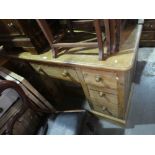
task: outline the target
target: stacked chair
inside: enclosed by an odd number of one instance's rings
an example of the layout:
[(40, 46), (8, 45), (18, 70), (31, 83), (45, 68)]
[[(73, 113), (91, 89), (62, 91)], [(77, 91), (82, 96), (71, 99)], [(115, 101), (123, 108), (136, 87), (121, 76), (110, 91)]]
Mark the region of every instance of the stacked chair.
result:
[[(99, 60), (103, 60), (107, 58), (109, 56), (119, 51), (120, 43), (121, 27), (122, 23), (121, 20), (117, 19), (113, 19), (109, 20), (107, 19), (103, 20), (99, 19), (91, 20), (60, 20), (60, 24), (63, 30), (61, 34), (56, 36), (53, 32), (54, 32), (48, 23), (48, 20), (41, 19), (37, 19), (37, 22), (45, 36), (48, 41), (51, 48), (53, 57), (56, 58), (60, 52), (61, 50), (59, 49), (64, 48), (76, 48), (80, 47), (93, 48), (98, 48), (98, 50)], [(78, 35), (77, 35), (81, 29), (81, 27), (87, 31), (90, 30), (89, 34), (90, 33), (94, 34), (97, 39), (97, 40), (91, 39), (85, 40), (81, 40), (83, 39), (74, 42), (76, 39)], [(62, 39), (66, 37), (64, 36), (70, 36), (70, 42), (67, 42)], [(83, 34), (86, 36), (86, 33)], [(94, 30), (94, 32), (91, 31)]]

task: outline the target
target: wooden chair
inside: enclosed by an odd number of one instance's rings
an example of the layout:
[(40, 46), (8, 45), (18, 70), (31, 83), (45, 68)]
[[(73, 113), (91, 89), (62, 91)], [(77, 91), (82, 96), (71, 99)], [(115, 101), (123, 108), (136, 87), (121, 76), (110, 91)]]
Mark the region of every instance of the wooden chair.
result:
[[(47, 23), (47, 21), (43, 19), (37, 19), (37, 22), (44, 34), (49, 43), (52, 50), (53, 57), (56, 58), (59, 52), (58, 49), (60, 47), (68, 48), (69, 46), (70, 48), (77, 47), (82, 47), (95, 48), (99, 48), (99, 60), (102, 60), (106, 58), (106, 56), (104, 50), (104, 45), (105, 41), (102, 36), (102, 32), (103, 32), (101, 28), (101, 21), (103, 21), (98, 19), (94, 20), (93, 21), (97, 38), (97, 42), (86, 42), (68, 43), (54, 43), (54, 37), (51, 29)], [(111, 46), (112, 41), (110, 41), (112, 35), (111, 31), (114, 29), (110, 27), (110, 30), (109, 28), (108, 19), (106, 23), (105, 21), (105, 24), (106, 38), (108, 38), (108, 42), (107, 45), (110, 44), (109, 46)], [(73, 32), (72, 29), (72, 25), (69, 21), (70, 31)], [(109, 52), (111, 50), (111, 48), (109, 48)], [(109, 55), (111, 53), (107, 54)], [(113, 23), (115, 23), (114, 21)], [(115, 51), (115, 48), (114, 49)]]
[[(62, 47), (67, 48), (82, 47), (95, 48), (99, 48), (99, 60), (103, 60), (112, 53), (113, 53), (119, 49), (120, 31), (120, 20), (104, 20), (106, 39), (103, 39), (102, 34), (103, 31), (101, 27), (101, 20), (98, 19), (92, 20), (94, 25), (97, 38), (97, 42), (85, 42), (67, 43), (54, 43), (54, 37), (52, 31), (52, 30), (47, 23), (47, 21), (43, 19), (37, 19), (37, 22), (45, 36), (49, 43), (52, 50), (53, 57), (56, 58), (58, 54), (59, 53), (58, 48)], [(69, 21), (67, 22), (70, 28), (70, 32), (73, 33), (72, 24), (72, 23), (73, 22)], [(106, 53), (105, 54), (104, 47), (106, 41), (107, 50), (108, 49)]]
[(5, 80), (1, 80), (0, 83), (0, 94), (5, 90), (9, 88), (13, 89), (14, 90), (18, 93), (21, 98), (23, 104), (17, 113), (13, 116), (11, 118), (7, 123), (6, 125), (5, 134), (7, 134), (12, 135), (13, 133), (13, 128), (16, 121), (23, 115), (25, 111), (29, 108), (36, 112), (40, 112), (49, 113), (46, 111), (41, 111), (37, 108), (39, 107), (34, 106), (34, 104), (32, 102), (26, 95), (22, 88), (16, 83), (12, 81)]

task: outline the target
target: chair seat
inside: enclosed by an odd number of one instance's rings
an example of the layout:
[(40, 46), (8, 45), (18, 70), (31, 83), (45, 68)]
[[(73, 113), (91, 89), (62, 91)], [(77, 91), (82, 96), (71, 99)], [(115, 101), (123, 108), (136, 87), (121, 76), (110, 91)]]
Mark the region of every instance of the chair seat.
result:
[(47, 123), (48, 125), (46, 135), (74, 135), (81, 134), (81, 130), (85, 119), (86, 113), (87, 112), (66, 112), (68, 113), (64, 112), (66, 113), (61, 113), (56, 116), (55, 118), (51, 117), (49, 117)]

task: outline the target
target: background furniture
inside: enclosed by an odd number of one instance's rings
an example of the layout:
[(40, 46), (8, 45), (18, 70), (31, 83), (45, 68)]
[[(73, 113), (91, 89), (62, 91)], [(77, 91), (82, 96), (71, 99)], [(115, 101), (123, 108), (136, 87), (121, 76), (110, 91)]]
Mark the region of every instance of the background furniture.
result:
[[(37, 132), (39, 125), (42, 121), (43, 115), (48, 114), (55, 111), (55, 110), (51, 104), (34, 88), (31, 84), (22, 77), (8, 70), (3, 67), (0, 67), (0, 94), (2, 94), (0, 97), (0, 134), (34, 134)], [(8, 61), (2, 60), (0, 64), (1, 65), (5, 64)]]
[[(11, 75), (9, 80), (0, 80), (0, 95), (1, 93), (0, 100), (0, 134), (19, 135), (43, 134), (52, 135), (73, 135), (83, 134), (83, 127), (87, 125), (86, 121), (86, 117), (88, 114), (86, 116), (86, 111), (82, 110), (68, 111), (62, 112), (50, 111), (50, 110), (45, 112), (45, 110), (43, 109), (39, 110), (38, 107), (35, 107), (32, 102), (28, 97), (23, 90), (19, 85), (17, 81), (16, 82), (10, 81), (11, 79)], [(0, 77), (3, 79), (2, 70), (6, 72), (9, 72), (3, 68), (1, 68), (1, 70)], [(43, 124), (42, 128), (41, 128), (38, 133), (38, 128)], [(45, 113), (51, 115), (48, 117), (45, 114)], [(48, 119), (46, 123), (45, 120), (46, 116)], [(32, 100), (32, 97), (29, 93), (29, 96)], [(13, 78), (15, 75), (13, 77), (13, 72), (12, 74)]]
[(27, 97), (24, 92), (19, 85), (14, 82), (5, 80), (1, 80), (0, 83), (0, 93), (2, 94), (0, 98), (0, 110), (1, 108), (0, 117), (0, 134), (34, 134), (37, 132), (37, 128), (38, 128), (41, 121), (41, 118), (42, 114), (36, 113), (32, 107), (30, 100)]
[(151, 19), (145, 19), (144, 21), (142, 33), (140, 42), (140, 46), (143, 47), (154, 47), (155, 45), (155, 20)]
[(6, 50), (9, 51), (15, 51), (13, 52), (20, 51), (28, 51), (35, 54), (40, 52), (44, 50), (47, 46), (47, 42), (43, 34), (40, 29), (35, 20), (29, 20), (31, 19), (26, 20), (8, 19), (1, 19), (0, 22), (0, 45), (3, 45)]

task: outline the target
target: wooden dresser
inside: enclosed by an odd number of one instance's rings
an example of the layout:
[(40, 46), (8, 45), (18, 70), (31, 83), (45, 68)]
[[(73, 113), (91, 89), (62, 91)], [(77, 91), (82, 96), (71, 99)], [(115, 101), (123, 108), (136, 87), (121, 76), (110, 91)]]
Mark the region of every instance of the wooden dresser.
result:
[(143, 28), (140, 42), (140, 46), (143, 47), (154, 47), (155, 45), (155, 20), (151, 19), (146, 19), (148, 20), (144, 20)]
[(93, 49), (77, 50), (77, 48), (70, 49), (70, 52), (61, 55), (57, 58), (52, 58), (51, 51), (46, 52), (42, 54), (37, 55), (33, 55), (29, 52), (22, 52), (18, 55), (1, 52), (0, 55), (4, 58), (20, 59), (20, 60), (29, 62), (34, 69), (42, 76), (47, 76), (69, 81), (80, 84), (82, 88), (90, 106), (90, 111), (96, 115), (116, 122), (121, 124), (125, 124), (126, 122), (127, 113), (130, 101), (129, 100), (129, 96), (131, 95), (132, 81), (134, 73), (137, 51), (138, 46), (139, 48), (139, 43), (142, 27), (142, 25), (136, 25), (138, 26), (131, 27), (125, 31), (121, 43), (120, 51), (103, 61), (98, 61), (98, 48)]

